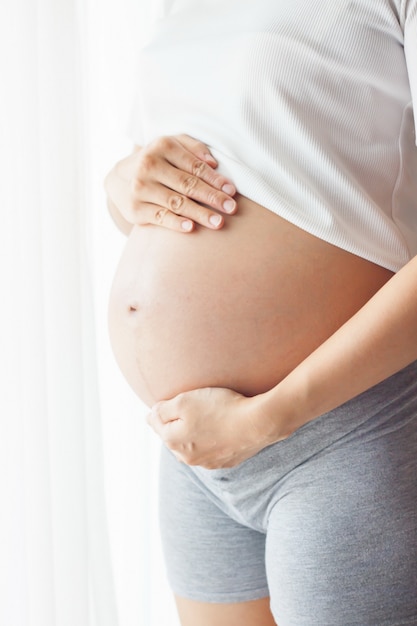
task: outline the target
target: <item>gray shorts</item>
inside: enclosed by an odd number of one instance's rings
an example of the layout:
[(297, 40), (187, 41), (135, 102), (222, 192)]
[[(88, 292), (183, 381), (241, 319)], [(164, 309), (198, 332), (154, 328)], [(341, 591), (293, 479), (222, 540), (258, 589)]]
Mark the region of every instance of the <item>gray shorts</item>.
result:
[(384, 626), (417, 625), (417, 362), (353, 400), (305, 425), (287, 439), (267, 448), (235, 468), (222, 470), (208, 470), (179, 463), (165, 447), (162, 452), (160, 480), (160, 524), (169, 580), (175, 594), (198, 601), (222, 603), (240, 602), (270, 596), (273, 615), (279, 626)]

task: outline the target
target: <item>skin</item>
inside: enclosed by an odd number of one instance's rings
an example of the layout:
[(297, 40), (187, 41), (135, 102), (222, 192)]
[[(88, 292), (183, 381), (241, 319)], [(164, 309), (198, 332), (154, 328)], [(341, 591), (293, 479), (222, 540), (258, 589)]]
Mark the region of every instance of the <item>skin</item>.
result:
[[(107, 194), (109, 211), (118, 228), (125, 234), (129, 235), (134, 224), (139, 225), (155, 224), (178, 232), (191, 233), (197, 224), (215, 230), (220, 229), (224, 224), (222, 213), (231, 214), (236, 213), (237, 205), (233, 197), (236, 193), (236, 188), (230, 180), (216, 173), (217, 163), (205, 145), (185, 135), (173, 137), (160, 137), (144, 148), (136, 146), (133, 153), (117, 163), (107, 176), (104, 183)], [(203, 203), (220, 212), (212, 211), (202, 206)]]
[[(179, 460), (190, 465), (200, 465), (210, 468), (235, 466), (270, 444), (284, 439), (304, 424), (340, 405), (392, 375), (417, 359), (417, 256), (392, 278), (351, 318), (315, 351), (304, 360), (282, 381), (268, 392), (249, 398), (221, 388), (200, 389), (184, 393), (172, 400), (156, 403), (148, 417), (148, 422), (174, 452)], [(204, 437), (200, 436), (201, 424), (200, 419), (204, 419)], [(238, 443), (232, 435), (239, 432)], [(224, 427), (225, 422), (230, 426), (230, 431)], [(206, 442), (210, 435), (210, 446)]]
[[(391, 277), (324, 341), (300, 360), (276, 385), (264, 392), (249, 396), (224, 387), (197, 388), (156, 403), (147, 418), (150, 425), (181, 462), (208, 468), (232, 467), (249, 458), (268, 445), (286, 438), (302, 425), (348, 400), (398, 371), (417, 358), (417, 257)], [(205, 145), (185, 136), (164, 138), (120, 161), (109, 174), (105, 184), (109, 200), (109, 209), (117, 225), (128, 235), (134, 224), (154, 224), (192, 236), (197, 224), (212, 230), (220, 230), (224, 225), (225, 201), (233, 216), (238, 206), (232, 203), (236, 192), (232, 182), (216, 174), (216, 164)], [(206, 605), (183, 599), (176, 600), (183, 625), (204, 626), (210, 624), (274, 624), (265, 600), (237, 605)], [(210, 217), (221, 215), (217, 224), (210, 223)], [(252, 623), (253, 610), (257, 616)]]
[(216, 232), (200, 226), (189, 236), (164, 228), (135, 225), (127, 241), (114, 278), (109, 304), (109, 331), (115, 356), (126, 379), (136, 394), (150, 407), (158, 401), (172, 398), (183, 392), (204, 387), (226, 387), (246, 396), (258, 395), (272, 388), (369, 299), (390, 275), (387, 271), (316, 238), (262, 207), (237, 194), (238, 208), (237, 214), (225, 218), (226, 226)]
[(269, 609), (269, 598), (265, 598), (258, 600), (233, 604), (209, 604), (201, 603), (182, 598), (176, 597), (176, 603), (177, 609), (180, 616), (182, 626), (275, 626), (276, 624)]

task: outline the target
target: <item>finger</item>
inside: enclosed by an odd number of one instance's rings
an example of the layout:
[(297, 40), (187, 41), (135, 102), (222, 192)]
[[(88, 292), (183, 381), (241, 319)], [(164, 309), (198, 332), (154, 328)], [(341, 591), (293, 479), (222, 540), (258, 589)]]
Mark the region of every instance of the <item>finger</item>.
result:
[(184, 185), (184, 193), (199, 201), (205, 201), (204, 198), (194, 195), (194, 191), (209, 190), (203, 185), (198, 185), (199, 180), (211, 187), (225, 194), (220, 196), (220, 202), (231, 199), (236, 193), (236, 188), (232, 182), (224, 176), (217, 173), (213, 168), (190, 152), (185, 150), (177, 151), (174, 148), (166, 152), (165, 157), (175, 168), (185, 173), (180, 180), (181, 184)]
[[(138, 172), (131, 184), (131, 201), (133, 210), (137, 209), (138, 203), (146, 202), (160, 205), (176, 212), (183, 202), (178, 196), (187, 198), (194, 201), (193, 204), (187, 204), (188, 210), (197, 211), (195, 202), (199, 203), (228, 214), (236, 213), (237, 203), (230, 195), (216, 189), (202, 181), (197, 177), (177, 168), (165, 160), (151, 155), (146, 155), (140, 163)], [(199, 212), (200, 217), (195, 220), (204, 225), (208, 225), (210, 219), (215, 220), (213, 213)], [(211, 226), (221, 227), (222, 221), (212, 221)], [(190, 213), (189, 217), (193, 217)]]
[(164, 424), (161, 418), (160, 408), (159, 403), (152, 407), (150, 412), (147, 416), (147, 422), (157, 434), (161, 436), (161, 432), (164, 426)]
[(161, 401), (157, 403), (152, 407), (150, 412), (148, 416), (148, 423), (151, 423), (155, 425), (165, 426), (180, 419), (174, 407), (175, 405), (175, 400), (171, 401)]
[[(189, 226), (172, 219), (171, 215), (169, 219), (166, 210), (164, 215), (160, 208), (166, 209), (171, 213), (190, 220), (208, 228), (214, 229), (218, 229), (222, 227), (224, 223), (224, 217), (184, 196), (159, 184), (149, 184), (147, 187), (147, 194), (150, 201), (146, 203), (142, 202), (132, 209), (141, 217), (141, 222), (162, 224), (168, 217), (170, 226), (174, 222), (177, 226), (181, 226), (181, 230), (187, 230)], [(145, 214), (144, 204), (148, 206)]]
[(182, 134), (176, 137), (180, 143), (196, 156), (211, 165), (211, 167), (217, 167), (217, 162), (211, 153), (207, 145), (200, 141), (188, 135)]
[(183, 170), (173, 167), (159, 170), (159, 183), (165, 187), (179, 194), (199, 203), (228, 214), (232, 214), (236, 211), (237, 205), (236, 201), (227, 193), (216, 188), (212, 185), (205, 182), (198, 177)]
[(229, 179), (216, 173), (212, 168), (187, 150), (173, 137), (163, 137), (153, 143), (151, 151), (142, 152), (138, 159), (138, 168), (134, 183), (140, 192), (140, 186), (144, 184), (142, 181), (156, 180), (176, 191), (219, 210), (231, 213), (236, 209), (236, 202), (232, 199), (236, 193), (236, 189)]
[(178, 232), (191, 233), (194, 229), (195, 225), (193, 221), (182, 216), (174, 213), (167, 208), (155, 204), (147, 203), (142, 203), (139, 210), (136, 213), (136, 218), (134, 223), (144, 225), (158, 225)]

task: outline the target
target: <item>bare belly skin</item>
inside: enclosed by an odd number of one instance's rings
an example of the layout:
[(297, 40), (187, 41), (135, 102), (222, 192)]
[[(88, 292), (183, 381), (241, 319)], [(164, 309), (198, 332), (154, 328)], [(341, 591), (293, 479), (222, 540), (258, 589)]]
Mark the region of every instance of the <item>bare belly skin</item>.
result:
[(238, 214), (227, 218), (223, 229), (214, 232), (199, 226), (192, 234), (186, 235), (155, 226), (135, 226), (129, 237), (115, 276), (110, 296), (109, 311), (110, 337), (115, 356), (126, 379), (138, 396), (148, 405), (190, 389), (208, 386), (228, 387), (246, 395), (254, 395), (270, 389), (361, 307), (392, 275), (390, 271), (316, 238), (248, 199), (240, 197)]

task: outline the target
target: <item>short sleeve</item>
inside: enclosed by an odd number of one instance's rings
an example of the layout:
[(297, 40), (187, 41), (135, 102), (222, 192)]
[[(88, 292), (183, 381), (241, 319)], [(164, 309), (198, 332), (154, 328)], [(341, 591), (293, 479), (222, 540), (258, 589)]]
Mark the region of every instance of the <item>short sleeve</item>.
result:
[[(417, 123), (417, 0), (404, 0), (403, 12), (404, 36), (404, 50), (412, 98), (415, 124)], [(415, 132), (415, 142), (417, 146), (417, 137)]]

